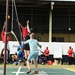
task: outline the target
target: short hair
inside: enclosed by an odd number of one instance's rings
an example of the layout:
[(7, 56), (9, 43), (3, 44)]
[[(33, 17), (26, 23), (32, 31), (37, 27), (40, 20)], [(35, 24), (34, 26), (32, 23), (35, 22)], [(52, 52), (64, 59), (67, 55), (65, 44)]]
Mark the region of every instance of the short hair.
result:
[(31, 33), (33, 38), (35, 37), (35, 34), (33, 33)]
[(69, 48), (71, 49), (71, 45)]
[(33, 33), (33, 28), (30, 28), (30, 32)]

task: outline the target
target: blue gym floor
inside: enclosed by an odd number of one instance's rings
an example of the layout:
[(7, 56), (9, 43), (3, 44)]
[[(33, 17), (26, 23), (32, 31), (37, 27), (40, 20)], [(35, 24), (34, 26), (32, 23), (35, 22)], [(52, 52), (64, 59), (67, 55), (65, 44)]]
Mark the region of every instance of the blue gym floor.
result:
[[(37, 74), (33, 74), (36, 75), (75, 75), (75, 71), (70, 70), (63, 68), (39, 68), (39, 73)], [(26, 74), (27, 68), (25, 68), (21, 66), (20, 67), (16, 67), (12, 66), (14, 67), (8, 68), (10, 67), (6, 68), (6, 75), (32, 75), (32, 72), (35, 71), (34, 68), (31, 68), (31, 73), (30, 74)], [(3, 68), (0, 68), (0, 75), (3, 75)]]

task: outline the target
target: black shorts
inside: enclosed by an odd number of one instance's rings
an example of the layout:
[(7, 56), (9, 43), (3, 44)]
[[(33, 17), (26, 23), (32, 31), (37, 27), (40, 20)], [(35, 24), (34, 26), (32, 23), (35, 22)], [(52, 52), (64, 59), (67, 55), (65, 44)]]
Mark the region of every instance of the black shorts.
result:
[(29, 44), (25, 44), (24, 46), (24, 50), (30, 50)]

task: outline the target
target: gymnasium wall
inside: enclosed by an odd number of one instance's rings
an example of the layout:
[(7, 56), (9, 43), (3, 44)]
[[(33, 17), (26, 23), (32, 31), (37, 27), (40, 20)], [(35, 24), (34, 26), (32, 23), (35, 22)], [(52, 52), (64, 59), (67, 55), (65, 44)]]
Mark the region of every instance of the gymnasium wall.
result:
[[(57, 52), (59, 52), (59, 48), (63, 49), (62, 50), (62, 55), (67, 55), (67, 51), (68, 51), (70, 45), (74, 50), (75, 53), (75, 43), (69, 43), (65, 42), (67, 43), (60, 42), (62, 43), (56, 42), (51, 42), (53, 43), (47, 42), (39, 42), (42, 46), (41, 50), (44, 51), (46, 47), (48, 47), (50, 51), (50, 55), (54, 55), (54, 48), (57, 47), (58, 47), (58, 51), (56, 48)], [(17, 46), (19, 45), (17, 41), (9, 41), (10, 50), (10, 54), (14, 54), (17, 50)], [(2, 42), (0, 40), (0, 52), (2, 47)]]

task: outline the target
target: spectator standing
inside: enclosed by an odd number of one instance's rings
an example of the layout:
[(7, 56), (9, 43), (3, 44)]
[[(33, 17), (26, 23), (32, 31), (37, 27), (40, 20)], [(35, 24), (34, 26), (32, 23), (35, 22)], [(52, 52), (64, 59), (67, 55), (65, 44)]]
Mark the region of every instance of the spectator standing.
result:
[(1, 57), (3, 57), (3, 53), (5, 49), (5, 43), (7, 43), (7, 47), (6, 54), (6, 58), (7, 62), (9, 59), (9, 55), (10, 51), (9, 44), (10, 37), (7, 35), (7, 39), (5, 38), (6, 34), (8, 34), (11, 32), (5, 32), (6, 22), (5, 20), (4, 23), (3, 28), (1, 33), (2, 45)]
[(5, 42), (7, 42), (7, 50), (10, 50), (8, 42), (9, 42), (10, 38), (8, 35), (6, 40), (5, 37), (5, 35), (11, 33), (9, 32), (5, 32), (6, 22), (7, 21), (4, 21), (4, 25), (1, 33), (2, 43), (2, 50), (4, 50), (5, 46)]
[(68, 53), (68, 64), (71, 65), (72, 63), (72, 59), (73, 51), (71, 47), (72, 46), (70, 46), (67, 53)]

